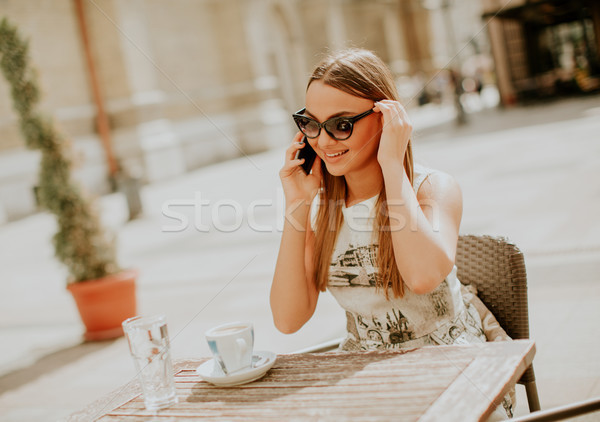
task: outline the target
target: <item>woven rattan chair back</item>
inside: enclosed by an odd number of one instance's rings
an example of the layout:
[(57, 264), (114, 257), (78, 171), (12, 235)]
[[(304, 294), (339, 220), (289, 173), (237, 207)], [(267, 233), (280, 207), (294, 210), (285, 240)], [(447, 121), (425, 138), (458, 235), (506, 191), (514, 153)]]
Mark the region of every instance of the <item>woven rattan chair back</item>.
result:
[[(462, 284), (472, 284), (477, 288), (478, 296), (490, 310), (511, 338), (516, 339), (529, 339), (529, 322), (527, 288), (527, 278), (523, 253), (515, 245), (504, 238), (487, 236), (461, 235), (458, 242), (456, 258), (457, 275)], [(518, 382), (525, 385), (529, 404), (530, 411), (535, 411), (540, 409), (533, 366), (530, 366)]]
[(459, 237), (456, 258), (457, 274), (460, 281), (464, 284), (473, 284), (477, 289), (479, 298), (483, 301), (497, 319), (500, 324), (513, 339), (529, 339), (528, 303), (527, 296), (527, 279), (523, 254), (515, 245), (502, 238), (483, 236), (464, 235)]

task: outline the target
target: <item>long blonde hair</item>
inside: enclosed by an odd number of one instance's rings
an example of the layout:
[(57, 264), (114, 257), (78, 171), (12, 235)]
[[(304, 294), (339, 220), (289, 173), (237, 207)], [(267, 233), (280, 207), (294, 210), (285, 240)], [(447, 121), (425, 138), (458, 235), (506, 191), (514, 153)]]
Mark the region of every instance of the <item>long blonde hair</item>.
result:
[[(383, 61), (370, 51), (361, 49), (348, 49), (332, 55), (323, 60), (314, 70), (309, 81), (308, 86), (315, 80), (355, 96), (371, 100), (375, 102), (386, 99), (399, 101), (399, 96), (391, 73)], [(346, 182), (344, 176), (334, 176), (327, 172), (325, 165), (321, 161), (323, 178), (322, 188), (319, 193), (319, 206), (316, 219), (314, 259), (315, 265), (315, 283), (318, 290), (325, 291), (329, 275), (329, 268), (338, 233), (343, 223), (342, 207), (346, 196)], [(387, 299), (390, 286), (395, 297), (402, 297), (404, 293), (403, 282), (394, 257), (386, 200), (385, 187), (383, 185), (375, 206), (376, 217), (373, 231), (379, 231), (377, 261), (379, 272), (376, 283), (376, 287), (383, 290)], [(409, 139), (404, 159), (405, 170), (412, 185), (413, 179), (413, 163), (411, 143)]]

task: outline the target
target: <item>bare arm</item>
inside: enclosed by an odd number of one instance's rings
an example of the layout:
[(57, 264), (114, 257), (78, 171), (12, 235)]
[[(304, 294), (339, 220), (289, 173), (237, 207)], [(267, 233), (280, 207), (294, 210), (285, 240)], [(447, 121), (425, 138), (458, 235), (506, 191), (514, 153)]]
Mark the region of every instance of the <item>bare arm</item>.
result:
[(408, 288), (415, 293), (422, 294), (433, 291), (451, 271), (454, 264), (457, 240), (462, 212), (462, 197), (460, 189), (451, 177), (440, 173), (430, 176), (423, 184), (417, 196), (404, 169), (404, 156), (412, 128), (408, 116), (402, 106), (398, 102), (385, 100), (376, 104), (376, 110), (382, 113), (383, 127), (378, 156), (384, 179), (390, 219), (392, 241), (396, 262), (401, 275)]
[(429, 176), (416, 195), (404, 170), (392, 167), (384, 170), (384, 177), (390, 217), (391, 233), (395, 259), (403, 280), (411, 291), (421, 294), (430, 292), (436, 288), (450, 272), (454, 264), (460, 222), (462, 214), (462, 197), (460, 189), (455, 181), (450, 176), (440, 173)]
[[(286, 213), (282, 237), (270, 294), (270, 303), (275, 326), (283, 333), (293, 333), (300, 329), (311, 317), (315, 310), (319, 293), (314, 282), (314, 265), (313, 261), (314, 235), (309, 223), (310, 213), (310, 204), (320, 184), (320, 159), (316, 159), (313, 165), (313, 173), (307, 177), (298, 166), (301, 161), (293, 159), (298, 148), (294, 143), (286, 153), (286, 162), (280, 173), (286, 199)], [(296, 143), (300, 138), (296, 136)]]
[(302, 327), (312, 316), (316, 307), (319, 292), (316, 288), (313, 276), (312, 252), (314, 243), (314, 235), (308, 223), (310, 205), (301, 204), (296, 207), (292, 205), (286, 213), (286, 217), (270, 295), (270, 303), (275, 325), (282, 333), (293, 333)]

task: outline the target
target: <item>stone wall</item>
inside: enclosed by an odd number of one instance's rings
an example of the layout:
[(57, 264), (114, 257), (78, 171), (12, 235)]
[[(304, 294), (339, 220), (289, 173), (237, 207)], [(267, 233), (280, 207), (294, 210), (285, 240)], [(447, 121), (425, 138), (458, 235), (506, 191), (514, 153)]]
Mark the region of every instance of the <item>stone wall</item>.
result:
[[(122, 167), (146, 183), (170, 178), (211, 163), (284, 145), (290, 141), (294, 128), (289, 115), (303, 106), (305, 85), (311, 69), (328, 50), (350, 46), (370, 48), (388, 62), (397, 76), (418, 71), (433, 72), (434, 68), (431, 45), (438, 35), (430, 36), (428, 12), (416, 1), (301, 0), (106, 0), (84, 1), (85, 17), (104, 103), (110, 124), (113, 149)], [(58, 125), (73, 142), (77, 167), (74, 176), (93, 192), (102, 194), (110, 190), (105, 153), (95, 128), (95, 105), (73, 0), (0, 0), (0, 12), (13, 21), (30, 41), (31, 58), (38, 70), (43, 93), (42, 109), (54, 116)], [(6, 82), (0, 81), (0, 220), (13, 220), (36, 210), (33, 192), (37, 171), (38, 158), (35, 152), (26, 150), (17, 127)], [(412, 20), (415, 25), (407, 27), (406, 22)]]

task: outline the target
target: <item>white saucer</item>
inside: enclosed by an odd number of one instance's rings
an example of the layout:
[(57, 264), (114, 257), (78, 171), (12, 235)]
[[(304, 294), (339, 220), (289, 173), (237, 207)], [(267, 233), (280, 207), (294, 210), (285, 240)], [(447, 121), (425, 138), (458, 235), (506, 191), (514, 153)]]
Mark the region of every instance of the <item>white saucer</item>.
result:
[(274, 353), (266, 351), (255, 351), (252, 360), (252, 367), (240, 370), (228, 375), (224, 374), (219, 364), (213, 359), (206, 361), (196, 369), (196, 374), (206, 381), (219, 386), (232, 386), (244, 384), (258, 379), (265, 375), (268, 370), (275, 364), (276, 356)]

